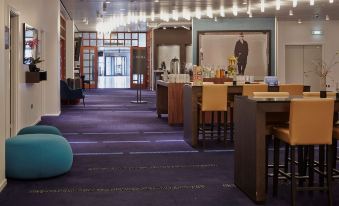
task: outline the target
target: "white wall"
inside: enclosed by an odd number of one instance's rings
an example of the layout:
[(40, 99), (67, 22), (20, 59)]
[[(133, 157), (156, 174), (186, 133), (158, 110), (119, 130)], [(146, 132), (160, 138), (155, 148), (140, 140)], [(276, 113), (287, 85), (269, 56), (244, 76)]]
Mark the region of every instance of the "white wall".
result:
[(69, 78), (74, 78), (74, 22), (71, 20), (66, 20), (66, 79)]
[(0, 106), (0, 119), (0, 192), (6, 184), (5, 173), (5, 141), (6, 133), (5, 135), (6, 128), (5, 109), (6, 108), (2, 105), (5, 105), (5, 78), (4, 57), (4, 15), (5, 11), (4, 6), (4, 0), (0, 0)]
[[(295, 21), (278, 21), (278, 25), (277, 29), (278, 39), (277, 46), (278, 44), (277, 53), (277, 74), (281, 82), (285, 82), (285, 45), (304, 45), (321, 44), (323, 47), (323, 58), (325, 62), (329, 62), (333, 56), (339, 49), (338, 32), (339, 34), (339, 21), (334, 21), (310, 21), (299, 24)], [(335, 82), (339, 81), (339, 65), (337, 65), (329, 75), (329, 78), (327, 78), (327, 82), (330, 86), (329, 90), (335, 90)], [(317, 36), (311, 34), (312, 30), (323, 30), (323, 35)], [(339, 55), (338, 58), (339, 61)]]
[[(5, 25), (9, 26), (9, 11), (14, 9), (19, 15), (19, 29), (18, 56), (16, 72), (17, 86), (17, 98), (18, 104), (16, 109), (17, 113), (17, 128), (18, 130), (24, 127), (37, 123), (43, 115), (58, 115), (60, 112), (60, 100), (59, 87), (60, 71), (59, 63), (60, 65), (59, 27), (60, 5), (59, 0), (48, 0), (48, 7), (45, 0), (0, 0), (0, 190), (5, 178), (5, 170), (4, 155), (5, 147), (4, 140), (9, 137), (9, 111), (9, 104), (10, 92), (9, 81), (10, 77), (9, 56), (9, 50), (4, 50), (4, 32), (3, 30)], [(39, 52), (38, 56), (45, 60), (40, 66), (41, 69), (46, 70), (48, 74), (47, 81), (35, 84), (29, 84), (25, 83), (25, 72), (28, 71), (28, 66), (23, 64), (23, 38), (23, 23), (27, 23), (39, 30)]]

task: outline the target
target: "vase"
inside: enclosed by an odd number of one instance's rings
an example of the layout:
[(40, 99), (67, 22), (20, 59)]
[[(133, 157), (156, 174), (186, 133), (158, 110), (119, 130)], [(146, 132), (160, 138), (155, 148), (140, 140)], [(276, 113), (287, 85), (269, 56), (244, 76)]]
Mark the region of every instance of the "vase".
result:
[(320, 98), (327, 98), (326, 85), (326, 76), (322, 76), (324, 77), (320, 77)]

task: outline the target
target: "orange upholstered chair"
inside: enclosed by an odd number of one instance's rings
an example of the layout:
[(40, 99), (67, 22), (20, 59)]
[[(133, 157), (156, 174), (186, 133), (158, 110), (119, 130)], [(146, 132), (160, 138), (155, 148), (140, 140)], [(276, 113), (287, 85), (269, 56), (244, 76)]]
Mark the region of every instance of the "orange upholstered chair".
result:
[(266, 84), (244, 84), (243, 87), (242, 94), (243, 96), (247, 96), (251, 97), (253, 96), (253, 92), (268, 92), (268, 85)]
[(279, 91), (282, 92), (290, 92), (288, 93), (292, 96), (299, 96), (303, 95), (304, 87), (304, 85), (296, 84), (280, 84), (279, 87)]
[[(290, 177), (291, 181), (291, 205), (295, 205), (295, 201), (296, 191), (305, 190), (319, 189), (328, 191), (329, 205), (332, 205), (332, 175), (327, 175), (327, 186), (323, 187), (311, 187), (311, 185), (307, 188), (296, 186), (296, 178), (301, 178), (295, 174), (295, 147), (301, 145), (327, 145), (327, 174), (331, 174), (332, 170), (332, 138), (333, 124), (334, 100), (330, 98), (304, 98), (302, 99), (292, 99), (290, 105), (290, 116), (289, 127), (279, 127), (273, 128), (274, 140), (274, 167), (273, 190), (273, 194), (277, 196), (278, 182), (278, 174), (280, 173), (286, 177)], [(290, 145), (291, 149), (290, 174), (286, 174), (285, 172), (279, 170), (279, 142), (282, 141)], [(310, 167), (309, 173), (313, 172), (313, 167)], [(313, 158), (310, 162), (313, 166)]]
[[(214, 112), (217, 112), (218, 116), (218, 138), (220, 138), (221, 120), (221, 113), (224, 113), (223, 130), (224, 139), (226, 140), (227, 128), (227, 111), (228, 107), (227, 103), (228, 91), (228, 86), (224, 84), (206, 84), (202, 86), (202, 96), (201, 101), (198, 102), (198, 116), (197, 120), (198, 126), (198, 134), (202, 133), (203, 146), (205, 147), (206, 138), (213, 138), (214, 130), (213, 132), (214, 122)], [(207, 126), (206, 128), (205, 118), (205, 112), (212, 112), (212, 117), (209, 131)], [(201, 114), (202, 124), (200, 124), (200, 112)]]

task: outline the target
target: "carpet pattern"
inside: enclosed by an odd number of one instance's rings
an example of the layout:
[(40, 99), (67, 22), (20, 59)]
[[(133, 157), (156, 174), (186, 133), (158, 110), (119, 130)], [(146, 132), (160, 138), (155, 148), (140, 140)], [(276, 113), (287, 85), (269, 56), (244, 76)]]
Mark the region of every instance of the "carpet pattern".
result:
[[(172, 127), (168, 126), (166, 117), (158, 119), (155, 110), (155, 93), (148, 91), (143, 92), (143, 99), (149, 102), (141, 105), (131, 104), (130, 101), (135, 100), (136, 91), (127, 89), (98, 89), (86, 91), (86, 106), (81, 105), (62, 106), (62, 114), (58, 117), (43, 117), (41, 123), (58, 127), (71, 145), (74, 153), (74, 163), (70, 172), (61, 176), (48, 179), (29, 181), (8, 180), (8, 185), (0, 195), (0, 206), (9, 206), (32, 205), (36, 206), (45, 205), (53, 206), (62, 205), (104, 206), (121, 205), (161, 206), (180, 205), (217, 206), (226, 205), (256, 205), (233, 184), (234, 156), (233, 146), (231, 143), (214, 145), (204, 151), (190, 147), (183, 139), (183, 128), (179, 126)], [(273, 183), (269, 182), (269, 191), (267, 205), (290, 205), (290, 199), (289, 185), (282, 182), (279, 188), (279, 194), (277, 198), (272, 198), (271, 191)], [(297, 195), (297, 205), (318, 205), (326, 203), (326, 193), (315, 192), (311, 195), (305, 192)], [(339, 205), (338, 191), (339, 193), (338, 181), (334, 185), (334, 205)]]

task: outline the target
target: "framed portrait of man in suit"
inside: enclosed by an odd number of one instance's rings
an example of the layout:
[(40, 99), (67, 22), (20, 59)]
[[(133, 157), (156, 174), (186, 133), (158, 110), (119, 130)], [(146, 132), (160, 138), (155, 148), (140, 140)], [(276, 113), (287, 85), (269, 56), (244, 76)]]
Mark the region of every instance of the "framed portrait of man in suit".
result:
[(232, 56), (237, 57), (237, 75), (247, 75), (264, 77), (271, 73), (270, 50), (270, 31), (206, 31), (198, 33), (198, 51), (204, 51), (203, 58), (198, 58), (202, 56), (197, 54), (198, 60), (198, 64), (204, 66), (210, 67), (208, 66), (227, 67), (227, 59)]

